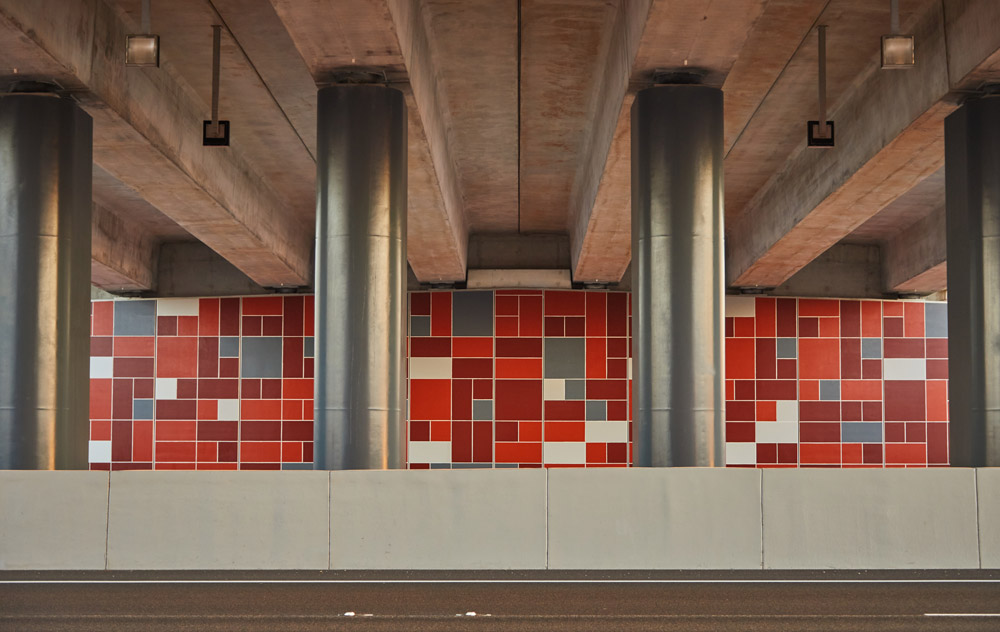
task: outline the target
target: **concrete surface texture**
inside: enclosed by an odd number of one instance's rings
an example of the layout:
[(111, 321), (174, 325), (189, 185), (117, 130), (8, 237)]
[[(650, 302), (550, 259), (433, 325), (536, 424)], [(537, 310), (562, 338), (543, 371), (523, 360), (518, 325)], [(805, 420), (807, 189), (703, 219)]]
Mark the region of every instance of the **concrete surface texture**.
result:
[(108, 474), (79, 472), (0, 472), (0, 570), (261, 569), (875, 569), (998, 569), (997, 471), (990, 469), (866, 470), (862, 471), (676, 469), (612, 470), (520, 470), (296, 472), (115, 472)]

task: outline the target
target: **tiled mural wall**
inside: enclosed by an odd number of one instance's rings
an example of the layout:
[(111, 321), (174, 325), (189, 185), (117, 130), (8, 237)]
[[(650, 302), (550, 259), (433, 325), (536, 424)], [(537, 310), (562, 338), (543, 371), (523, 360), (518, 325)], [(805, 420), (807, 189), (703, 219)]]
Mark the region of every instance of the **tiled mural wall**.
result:
[[(410, 298), (408, 454), (410, 468), (626, 466), (630, 458), (630, 303), (627, 292), (499, 290), (411, 292)], [(93, 302), (91, 386), (91, 461), (93, 469), (292, 469), (310, 467), (312, 456), (313, 297), (300, 295), (237, 298), (100, 301)], [(726, 297), (726, 448), (728, 465), (770, 467), (820, 466), (867, 467), (947, 465), (947, 373), (946, 304), (938, 303), (754, 297)]]

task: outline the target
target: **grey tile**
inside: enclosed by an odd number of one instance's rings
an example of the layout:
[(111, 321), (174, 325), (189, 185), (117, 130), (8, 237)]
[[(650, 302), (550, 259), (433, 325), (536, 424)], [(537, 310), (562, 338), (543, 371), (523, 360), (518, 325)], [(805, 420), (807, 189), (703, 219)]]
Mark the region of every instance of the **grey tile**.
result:
[(820, 400), (827, 401), (835, 401), (840, 400), (840, 380), (819, 380)]
[(313, 465), (312, 461), (307, 463), (282, 463), (281, 468), (283, 470), (313, 470)]
[(131, 300), (127, 301), (114, 301), (114, 335), (137, 335), (150, 336), (155, 335), (156, 313), (156, 302), (152, 300)]
[(315, 337), (309, 336), (304, 338), (304, 357), (309, 358), (315, 358)]
[(586, 398), (586, 382), (582, 379), (571, 379), (565, 381), (565, 400), (581, 400)]
[(473, 400), (473, 404), (472, 419), (478, 421), (493, 420), (493, 400)]
[(430, 469), (452, 469), (452, 464), (448, 463), (430, 463)]
[(430, 316), (410, 316), (410, 336), (418, 337), (430, 336)]
[(495, 469), (517, 469), (519, 466), (515, 463), (495, 463), (494, 466)]
[(468, 291), (466, 292), (453, 292), (452, 296), (453, 306), (453, 336), (493, 336), (493, 291)]
[(797, 357), (797, 340), (794, 338), (776, 338), (776, 357), (779, 359), (793, 359)]
[(150, 399), (135, 399), (133, 402), (133, 420), (152, 420), (154, 417), (154, 400)]
[(227, 336), (219, 338), (219, 352), (220, 358), (234, 358), (239, 357), (239, 338)]
[(846, 443), (882, 442), (882, 424), (879, 422), (842, 422), (841, 440)]
[(585, 338), (545, 338), (544, 343), (544, 378), (585, 378)]
[(863, 338), (861, 342), (861, 355), (862, 359), (880, 359), (882, 356), (882, 340), (879, 338)]
[(929, 302), (925, 304), (925, 336), (929, 338), (946, 338), (948, 335), (947, 304), (939, 302)]
[(492, 469), (493, 465), (492, 463), (454, 463), (450, 465), (452, 469)]
[(586, 401), (586, 421), (602, 421), (607, 419), (607, 402), (602, 400), (598, 401)]
[(280, 378), (282, 366), (282, 339), (278, 337), (244, 337), (242, 341), (243, 348), (241, 362), (242, 367), (241, 378)]

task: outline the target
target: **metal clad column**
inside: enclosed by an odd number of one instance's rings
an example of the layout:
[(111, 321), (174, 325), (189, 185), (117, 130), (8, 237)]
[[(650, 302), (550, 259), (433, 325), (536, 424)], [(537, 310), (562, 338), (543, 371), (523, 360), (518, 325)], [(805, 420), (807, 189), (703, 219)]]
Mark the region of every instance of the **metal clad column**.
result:
[(0, 97), (0, 469), (84, 469), (88, 468), (89, 396), (92, 140), (92, 120), (70, 100), (48, 95), (14, 94)]
[(315, 424), (314, 467), (321, 470), (402, 468), (405, 463), (405, 382), (404, 378), (406, 281), (406, 108), (401, 91), (373, 85), (344, 85), (320, 89), (318, 99), (316, 297)]
[(945, 120), (949, 363), (950, 461), (952, 466), (973, 467), (1000, 466), (1000, 96), (970, 100)]
[(639, 92), (631, 109), (632, 175), (633, 332), (634, 462), (640, 466), (724, 466), (722, 425), (723, 273), (722, 229), (723, 183), (723, 97), (720, 89), (694, 85), (657, 86)]

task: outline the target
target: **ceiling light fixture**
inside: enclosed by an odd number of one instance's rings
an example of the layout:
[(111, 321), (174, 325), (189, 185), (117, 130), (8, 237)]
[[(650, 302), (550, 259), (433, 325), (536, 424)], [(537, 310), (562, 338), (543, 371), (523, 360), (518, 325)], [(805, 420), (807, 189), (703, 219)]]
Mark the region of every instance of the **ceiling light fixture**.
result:
[(818, 80), (819, 118), (815, 121), (808, 121), (807, 129), (808, 147), (834, 147), (834, 122), (827, 120), (826, 103), (826, 25), (817, 26), (818, 34)]
[(130, 34), (126, 36), (126, 66), (147, 67), (159, 67), (159, 36), (150, 33), (150, 6), (151, 0), (142, 0), (141, 9), (141, 34)]
[(230, 137), (230, 124), (228, 120), (218, 120), (219, 100), (220, 68), (221, 46), (221, 25), (213, 25), (213, 51), (212, 74), (212, 118), (203, 122), (203, 146), (228, 146)]
[(914, 36), (900, 34), (898, 0), (890, 0), (890, 34), (881, 36), (881, 69), (905, 69), (914, 67), (915, 63), (914, 50)]

